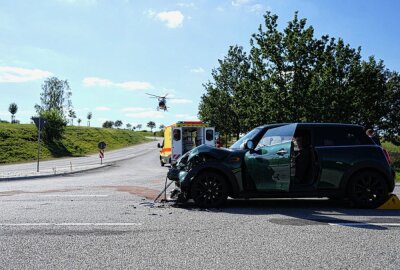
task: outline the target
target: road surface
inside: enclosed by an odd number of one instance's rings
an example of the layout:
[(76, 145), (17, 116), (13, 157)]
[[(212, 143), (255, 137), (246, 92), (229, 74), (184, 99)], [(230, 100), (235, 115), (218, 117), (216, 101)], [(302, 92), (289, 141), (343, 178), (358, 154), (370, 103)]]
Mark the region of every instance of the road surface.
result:
[(81, 157), (62, 158), (45, 161), (40, 161), (39, 168), (39, 172), (37, 172), (37, 162), (33, 162), (17, 164), (4, 165), (0, 165), (0, 180), (5, 179), (12, 178), (49, 176), (68, 173), (74, 173), (80, 171), (89, 170), (109, 165), (115, 162), (140, 156), (154, 150), (157, 141), (153, 141), (151, 142), (137, 145), (116, 150), (109, 151), (105, 150), (105, 155), (102, 164), (98, 153)]
[(139, 157), (119, 162), (110, 167), (88, 172), (59, 177), (29, 180), (7, 181), (0, 182), (0, 269), (282, 269), (397, 269), (400, 264), (399, 246), (400, 236), (400, 211), (350, 209), (345, 203), (319, 199), (228, 201), (227, 207), (205, 211), (194, 207), (181, 208), (159, 203), (155, 204), (151, 200), (163, 186), (167, 168), (160, 167), (156, 146), (150, 145), (148, 151)]

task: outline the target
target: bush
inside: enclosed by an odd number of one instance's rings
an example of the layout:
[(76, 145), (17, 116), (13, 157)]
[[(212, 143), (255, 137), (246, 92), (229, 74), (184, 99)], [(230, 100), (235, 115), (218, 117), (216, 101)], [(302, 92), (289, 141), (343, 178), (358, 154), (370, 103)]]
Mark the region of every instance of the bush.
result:
[(46, 118), (48, 123), (44, 126), (43, 130), (44, 134), (44, 140), (47, 142), (51, 142), (56, 141), (62, 139), (65, 128), (67, 124), (67, 121), (60, 111), (53, 109), (52, 110), (44, 111), (40, 112), (40, 117)]

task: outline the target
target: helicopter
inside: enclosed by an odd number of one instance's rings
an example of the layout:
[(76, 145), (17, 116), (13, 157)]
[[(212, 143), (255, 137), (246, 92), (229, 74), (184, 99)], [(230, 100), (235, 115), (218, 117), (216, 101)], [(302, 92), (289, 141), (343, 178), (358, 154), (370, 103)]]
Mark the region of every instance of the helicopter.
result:
[(168, 93), (163, 96), (153, 95), (155, 94), (145, 93), (151, 97), (149, 98), (157, 98), (158, 100), (158, 106), (156, 107), (157, 111), (162, 110), (167, 111), (167, 105), (166, 105)]

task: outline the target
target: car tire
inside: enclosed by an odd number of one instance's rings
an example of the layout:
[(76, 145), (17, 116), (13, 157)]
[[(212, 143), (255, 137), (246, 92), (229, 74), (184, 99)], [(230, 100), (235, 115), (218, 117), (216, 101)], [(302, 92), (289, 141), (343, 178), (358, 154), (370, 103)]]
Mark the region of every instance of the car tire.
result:
[(224, 204), (228, 196), (228, 185), (225, 179), (221, 174), (214, 172), (204, 172), (196, 176), (191, 185), (191, 197), (194, 201), (197, 206), (204, 208), (211, 208), (218, 207)]
[(388, 186), (386, 181), (383, 175), (377, 172), (373, 171), (364, 171), (357, 173), (351, 177), (348, 187), (348, 195), (349, 199), (353, 202), (356, 207), (363, 208), (370, 208), (368, 209), (376, 208), (383, 204), (388, 198)]

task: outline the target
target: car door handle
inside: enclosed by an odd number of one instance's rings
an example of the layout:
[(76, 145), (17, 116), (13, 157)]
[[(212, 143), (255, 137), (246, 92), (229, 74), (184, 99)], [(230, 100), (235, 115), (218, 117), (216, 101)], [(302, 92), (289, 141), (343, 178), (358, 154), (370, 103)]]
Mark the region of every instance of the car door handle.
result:
[(281, 149), (277, 151), (276, 154), (279, 155), (283, 156), (284, 155), (288, 153), (285, 149)]

